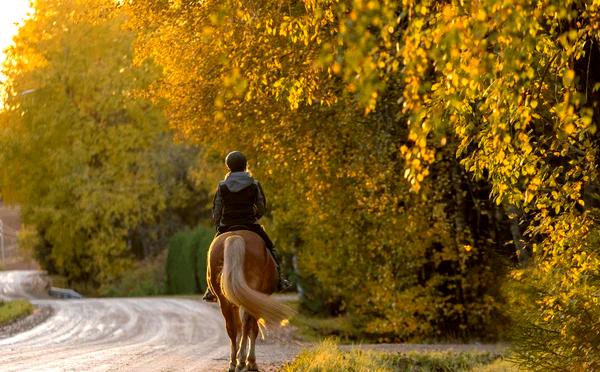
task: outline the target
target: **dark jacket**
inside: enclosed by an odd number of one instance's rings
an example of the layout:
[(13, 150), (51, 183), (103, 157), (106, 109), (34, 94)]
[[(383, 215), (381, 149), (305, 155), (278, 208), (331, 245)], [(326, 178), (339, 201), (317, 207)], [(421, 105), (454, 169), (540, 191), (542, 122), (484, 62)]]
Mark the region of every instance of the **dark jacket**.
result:
[(213, 221), (217, 227), (222, 226), (251, 224), (255, 224), (266, 212), (266, 200), (262, 189), (258, 181), (253, 179), (248, 172), (230, 172), (223, 181), (220, 182), (213, 201)]

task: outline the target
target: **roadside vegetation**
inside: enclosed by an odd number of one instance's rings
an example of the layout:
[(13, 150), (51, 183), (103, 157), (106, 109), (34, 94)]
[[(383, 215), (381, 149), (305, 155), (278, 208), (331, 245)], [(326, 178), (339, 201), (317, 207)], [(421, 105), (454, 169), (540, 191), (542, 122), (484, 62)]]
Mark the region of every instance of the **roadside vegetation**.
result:
[(308, 372), (343, 371), (370, 372), (405, 371), (433, 372), (478, 371), (512, 371), (510, 365), (502, 363), (502, 355), (485, 352), (464, 352), (458, 353), (422, 352), (398, 353), (394, 354), (360, 350), (342, 351), (333, 341), (325, 341), (314, 348), (304, 351), (292, 362), (284, 366), (282, 370), (286, 372), (303, 371)]
[[(388, 340), (379, 338), (377, 334), (366, 333), (362, 327), (358, 324), (359, 320), (353, 318), (347, 314), (327, 315), (320, 313), (310, 313), (305, 311), (303, 312), (297, 312), (295, 316), (290, 320), (290, 324), (295, 327), (294, 337), (301, 339), (303, 341), (317, 343), (327, 340), (342, 344), (369, 344), (385, 342)], [(425, 343), (439, 343), (443, 344), (454, 343), (462, 344), (471, 342), (482, 343), (481, 339), (466, 340), (458, 338), (450, 338), (439, 338), (423, 339), (418, 342)], [(508, 334), (499, 334), (494, 336), (494, 341), (504, 342), (508, 342), (512, 336)], [(287, 305), (297, 310), (300, 306), (299, 301), (285, 301)]]
[(294, 318), (290, 320), (290, 324), (297, 327), (296, 335), (305, 341), (316, 342), (322, 341), (326, 337), (343, 343), (350, 342), (376, 342), (360, 332), (352, 323), (346, 315), (332, 316), (327, 316), (322, 314), (312, 315), (305, 313), (298, 313)]
[(120, 279), (101, 286), (98, 290), (98, 295), (102, 296), (125, 297), (132, 297), (162, 295), (181, 295), (201, 293), (206, 289), (206, 261), (208, 250), (214, 234), (212, 230), (200, 225), (192, 229), (184, 229), (171, 236), (167, 244), (168, 248), (152, 258), (136, 262), (133, 268), (121, 275)]
[(208, 250), (214, 236), (215, 231), (200, 225), (192, 229), (183, 230), (174, 235), (169, 241), (168, 248), (168, 255), (166, 265), (166, 292), (170, 294), (188, 294), (201, 293), (207, 289), (206, 274), (207, 260)]
[(290, 320), (290, 324), (296, 328), (294, 336), (308, 342), (318, 343), (327, 339), (331, 341), (342, 343), (362, 343), (377, 342), (378, 340), (369, 338), (368, 336), (361, 332), (360, 328), (355, 326), (347, 314), (329, 315), (321, 313), (299, 312), (300, 301), (285, 301), (286, 304), (297, 311), (295, 316)]
[(98, 295), (102, 296), (117, 297), (133, 297), (163, 295), (166, 293), (165, 269), (167, 252), (165, 250), (155, 257), (140, 261), (135, 263), (133, 268), (121, 276), (120, 280), (109, 283), (111, 284), (102, 285), (98, 290)]
[(0, 301), (0, 326), (2, 326), (33, 313), (34, 309), (32, 304), (25, 300), (14, 300), (10, 301)]

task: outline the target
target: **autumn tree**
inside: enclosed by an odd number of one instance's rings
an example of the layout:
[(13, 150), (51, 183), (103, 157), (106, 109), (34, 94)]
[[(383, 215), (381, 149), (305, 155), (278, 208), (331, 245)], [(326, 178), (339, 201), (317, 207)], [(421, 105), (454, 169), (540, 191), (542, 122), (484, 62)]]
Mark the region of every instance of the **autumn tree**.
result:
[[(533, 368), (598, 368), (598, 294), (599, 279), (597, 208), (598, 115), (599, 5), (598, 0), (528, 2), (519, 0), (463, 2), (405, 1), (314, 1), (280, 2), (129, 0), (112, 14), (128, 14), (127, 29), (144, 31), (136, 37), (132, 71), (148, 68), (133, 86), (124, 86), (130, 105), (165, 103), (166, 117), (181, 139), (202, 145), (207, 167), (221, 168), (222, 155), (235, 147), (248, 153), (274, 207), (271, 224), (284, 249), (295, 256), (302, 284), (314, 279), (312, 292), (330, 312), (346, 312), (367, 333), (390, 339), (481, 335), (489, 332), (504, 303), (499, 291), (508, 266), (521, 295), (513, 296), (511, 308), (526, 308), (526, 317), (514, 317), (522, 336), (517, 343), (521, 360)], [(18, 102), (36, 99), (44, 90), (18, 97), (31, 86), (14, 87), (8, 116), (20, 123)], [(15, 66), (26, 65), (43, 72), (45, 58), (15, 59)], [(154, 80), (145, 58), (153, 57), (165, 73)], [(99, 12), (93, 19), (111, 18)], [(204, 179), (212, 185), (216, 175)]]
[(160, 70), (150, 61), (134, 62), (133, 42), (136, 34), (123, 28), (127, 17), (110, 1), (53, 0), (33, 2), (34, 14), (20, 29), (4, 66), (8, 93), (0, 119), (0, 169), (2, 192), (5, 200), (21, 205), (24, 223), (34, 227), (40, 236), (36, 250), (45, 267), (66, 276), (73, 282), (95, 285), (117, 278), (135, 258), (147, 257), (161, 248), (156, 243), (178, 228), (165, 222), (185, 219), (190, 204), (197, 202), (198, 194), (187, 178), (186, 171), (197, 154), (195, 150), (186, 150), (173, 144), (160, 107), (141, 96), (141, 92), (160, 76)]
[[(498, 276), (502, 276), (501, 261), (512, 256), (501, 250), (507, 233), (504, 209), (482, 202), (479, 195), (490, 193), (486, 186), (469, 180), (448, 151), (436, 172), (440, 177), (424, 187), (423, 195), (410, 194), (411, 183), (404, 178), (404, 159), (398, 155), (409, 142), (405, 115), (397, 109), (397, 101), (403, 96), (402, 83), (398, 77), (395, 85), (377, 85), (370, 89), (379, 109), (364, 110), (368, 100), (358, 98), (365, 82), (354, 78), (354, 86), (345, 86), (341, 51), (360, 53), (345, 47), (341, 32), (346, 12), (338, 4), (327, 2), (297, 2), (286, 4), (271, 2), (163, 2), (129, 1), (134, 28), (147, 28), (137, 45), (141, 55), (150, 55), (168, 71), (150, 96), (166, 100), (168, 121), (185, 138), (208, 148), (207, 159), (217, 161), (222, 172), (222, 155), (235, 147), (246, 152), (256, 161), (250, 165), (264, 184), (273, 207), (271, 225), (282, 249), (295, 257), (308, 309), (348, 314), (362, 333), (390, 340), (421, 339), (425, 337), (468, 337), (494, 334), (494, 319), (500, 319), (502, 300), (498, 293)], [(347, 59), (361, 65), (358, 54)], [(473, 213), (468, 207), (475, 203), (480, 208)], [(461, 198), (452, 197), (457, 189)]]
[(439, 144), (450, 136), (457, 140), (456, 157), (475, 178), (489, 180), (492, 200), (507, 209), (527, 230), (521, 243), (520, 256), (533, 255), (533, 262), (523, 271), (515, 271), (514, 276), (525, 285), (524, 294), (513, 306), (518, 315), (518, 356), (528, 367), (543, 369), (596, 369), (600, 362), (598, 350), (598, 279), (599, 261), (597, 243), (597, 184), (599, 96), (599, 3), (595, 1), (553, 1), (533, 2), (511, 1), (446, 2), (416, 1), (379, 3), (355, 1), (345, 7), (345, 22), (355, 24), (342, 33), (342, 56), (350, 56), (345, 50), (359, 50), (365, 61), (357, 65), (349, 63), (341, 68), (347, 85), (355, 87), (357, 78), (366, 88), (357, 90), (368, 110), (377, 109), (377, 96), (384, 88), (400, 79), (403, 91), (397, 110), (407, 115), (408, 145), (400, 149), (407, 168), (405, 175), (417, 192), (436, 162)]

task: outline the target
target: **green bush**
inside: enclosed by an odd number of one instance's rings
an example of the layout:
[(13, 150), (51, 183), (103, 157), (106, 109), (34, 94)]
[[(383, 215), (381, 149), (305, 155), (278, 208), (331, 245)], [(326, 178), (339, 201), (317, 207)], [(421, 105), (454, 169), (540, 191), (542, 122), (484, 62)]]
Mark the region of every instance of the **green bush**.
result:
[(302, 352), (295, 360), (284, 367), (283, 371), (287, 372), (302, 371), (316, 372), (321, 371), (350, 371), (365, 372), (376, 371), (380, 372), (391, 371), (438, 371), (442, 372), (449, 371), (467, 371), (479, 366), (486, 365), (498, 359), (500, 355), (490, 353), (476, 352), (447, 353), (437, 352), (416, 353), (418, 352), (388, 354), (379, 352), (356, 350), (345, 352), (341, 351), (334, 342), (328, 340), (313, 348)]
[(188, 229), (175, 234), (169, 241), (169, 247), (166, 266), (167, 282), (167, 293), (172, 294), (189, 294), (198, 293), (206, 289), (207, 285), (206, 280), (207, 253), (215, 232), (201, 225), (192, 230)]
[(32, 313), (33, 311), (33, 306), (28, 301), (24, 300), (13, 300), (15, 301), (3, 302), (0, 301), (0, 326), (1, 326), (19, 318), (23, 317)]
[(149, 296), (162, 295), (166, 293), (165, 267), (167, 252), (165, 251), (155, 258), (137, 262), (132, 270), (125, 272), (120, 279), (109, 284), (101, 286), (98, 293), (100, 296), (119, 297), (128, 297)]

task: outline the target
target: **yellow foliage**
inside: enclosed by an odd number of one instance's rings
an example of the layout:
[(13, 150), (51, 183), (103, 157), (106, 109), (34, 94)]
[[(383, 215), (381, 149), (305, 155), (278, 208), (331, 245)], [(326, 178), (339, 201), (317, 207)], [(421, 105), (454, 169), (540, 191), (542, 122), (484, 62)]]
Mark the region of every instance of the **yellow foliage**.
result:
[[(600, 41), (599, 1), (564, 1), (486, 0), (474, 2), (396, 1), (303, 1), (284, 6), (275, 2), (246, 2), (230, 0), (158, 11), (141, 1), (131, 1), (132, 25), (153, 24), (152, 30), (138, 41), (139, 55), (154, 57), (167, 73), (156, 89), (148, 93), (155, 100), (166, 99), (169, 122), (186, 139), (203, 145), (208, 158), (238, 147), (255, 159), (257, 174), (262, 177), (278, 208), (273, 212), (273, 223), (281, 238), (299, 258), (301, 266), (320, 280), (332, 298), (343, 298), (341, 307), (360, 315), (377, 308), (369, 326), (372, 331), (392, 330), (408, 337), (432, 333), (435, 287), (449, 278), (440, 275), (419, 288), (414, 271), (434, 242), (444, 242), (435, 258), (457, 265), (463, 288), (468, 288), (472, 257), (485, 247), (474, 243), (443, 208), (449, 197), (439, 190), (451, 182), (441, 182), (452, 167), (442, 161), (450, 155), (475, 177), (490, 184), (491, 210), (518, 210), (527, 228), (523, 252), (532, 251), (539, 276), (553, 275), (552, 297), (583, 297), (574, 307), (583, 311), (599, 286), (589, 278), (597, 278), (597, 249), (589, 242), (598, 225), (585, 201), (585, 187), (597, 182), (597, 122), (590, 92), (597, 88), (582, 85), (588, 77), (581, 66), (591, 61), (590, 49)], [(539, 301), (539, 326), (548, 325), (560, 335), (569, 335), (580, 325), (581, 318), (549, 301)], [(494, 297), (469, 303), (475, 310), (449, 306), (443, 310), (451, 315), (477, 313), (485, 320), (500, 306)], [(581, 360), (599, 358), (596, 350), (563, 336), (561, 346), (574, 348)], [(348, 293), (362, 285), (372, 291), (374, 305), (354, 303)], [(374, 289), (381, 280), (390, 284), (386, 291)], [(411, 268), (393, 266), (396, 261), (406, 262)], [(578, 260), (577, 252), (585, 252), (589, 258)], [(473, 287), (486, 283), (478, 278)], [(409, 189), (420, 194), (408, 197)]]
[(25, 22), (15, 39), (15, 45), (9, 49), (4, 71), (8, 79), (8, 95), (5, 102), (5, 110), (0, 115), (0, 181), (5, 201), (19, 204), (22, 208), (24, 222), (37, 230), (40, 236), (33, 243), (37, 255), (45, 266), (66, 276), (71, 280), (95, 284), (118, 277), (129, 265), (133, 257), (131, 235), (134, 229), (153, 220), (166, 206), (166, 197), (158, 181), (153, 149), (162, 147), (167, 139), (165, 121), (158, 109), (139, 95), (159, 76), (155, 65), (147, 62), (133, 63), (133, 43), (135, 34), (124, 29), (124, 14), (117, 11), (112, 1), (51, 0), (34, 2), (35, 11), (33, 17)]

